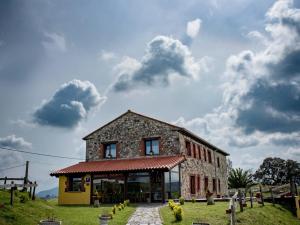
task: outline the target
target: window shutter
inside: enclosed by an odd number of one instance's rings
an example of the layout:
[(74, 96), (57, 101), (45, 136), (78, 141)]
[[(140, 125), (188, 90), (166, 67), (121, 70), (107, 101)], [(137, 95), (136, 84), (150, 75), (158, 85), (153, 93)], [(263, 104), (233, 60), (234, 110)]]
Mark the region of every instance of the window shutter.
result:
[(105, 148), (104, 144), (100, 144), (99, 153), (99, 158), (102, 159), (104, 158), (104, 146)]
[(68, 176), (67, 179), (65, 182), (65, 192), (68, 192), (69, 190), (69, 183), (70, 181)]
[(141, 139), (140, 144), (140, 156), (145, 156), (145, 143), (144, 139)]
[(120, 158), (120, 149), (121, 151), (120, 147), (121, 147), (119, 142), (117, 143), (116, 144), (116, 158)]

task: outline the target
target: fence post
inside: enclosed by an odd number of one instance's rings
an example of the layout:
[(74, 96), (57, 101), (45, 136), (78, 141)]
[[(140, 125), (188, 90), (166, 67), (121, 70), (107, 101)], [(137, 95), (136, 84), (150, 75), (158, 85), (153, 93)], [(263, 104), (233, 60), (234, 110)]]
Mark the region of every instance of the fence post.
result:
[(32, 200), (35, 200), (35, 194), (36, 186), (36, 182), (35, 180), (34, 184), (32, 196)]
[(8, 183), (7, 182), (7, 176), (5, 176), (4, 180), (4, 184)]
[(15, 186), (13, 181), (11, 181), (11, 186), (10, 193), (11, 191), (10, 200), (10, 205), (13, 206), (14, 194), (14, 192)]
[(251, 189), (250, 190), (250, 198), (251, 208), (253, 208), (253, 193)]
[(240, 188), (238, 191), (238, 195), (240, 208), (240, 212), (243, 212), (243, 207), (242, 196)]
[(273, 192), (273, 188), (271, 187), (270, 189), (272, 201), (273, 207), (275, 205)]
[(233, 204), (232, 202), (231, 209), (231, 225), (235, 225), (236, 224), (235, 209), (235, 204), (234, 200), (232, 200)]
[[(29, 198), (33, 197), (32, 196), (32, 186), (30, 186), (30, 187), (29, 190)], [(31, 182), (28, 183), (31, 185), (33, 183)]]
[(262, 206), (264, 206), (264, 201), (262, 189), (261, 185), (259, 185), (260, 189), (261, 196)]

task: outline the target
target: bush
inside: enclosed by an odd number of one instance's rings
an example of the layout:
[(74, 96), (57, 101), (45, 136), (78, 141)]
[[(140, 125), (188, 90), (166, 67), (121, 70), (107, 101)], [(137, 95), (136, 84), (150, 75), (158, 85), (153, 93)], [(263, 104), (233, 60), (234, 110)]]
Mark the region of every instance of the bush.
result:
[(115, 214), (116, 212), (116, 207), (114, 205), (112, 208), (112, 213)]
[(183, 199), (185, 198), (181, 197), (179, 199), (180, 205), (184, 205), (185, 200)]
[(192, 203), (194, 203), (196, 202), (195, 198), (192, 198), (191, 202), (192, 200)]
[(130, 204), (130, 200), (125, 200), (124, 203), (125, 206), (129, 206)]
[(110, 214), (109, 212), (109, 216), (111, 217), (112, 220), (113, 218), (113, 214), (115, 213), (112, 212)]
[(174, 209), (174, 214), (176, 221), (181, 221), (183, 217), (183, 213), (182, 208), (181, 206), (175, 206)]
[(119, 204), (118, 209), (120, 212), (122, 209), (121, 204)]
[(29, 197), (27, 195), (23, 194), (24, 195), (20, 195), (19, 199), (20, 197), (20, 203), (26, 203), (29, 199)]
[(173, 209), (176, 205), (174, 201), (173, 200), (169, 200), (168, 203), (168, 204), (171, 209), (172, 211)]

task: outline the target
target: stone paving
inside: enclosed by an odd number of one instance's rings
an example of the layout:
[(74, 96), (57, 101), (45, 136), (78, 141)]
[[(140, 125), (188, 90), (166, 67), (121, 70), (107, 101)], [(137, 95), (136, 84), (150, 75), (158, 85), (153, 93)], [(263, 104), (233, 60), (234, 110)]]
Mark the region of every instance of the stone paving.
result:
[(136, 210), (130, 218), (127, 224), (125, 225), (162, 225), (162, 221), (160, 217), (159, 210), (160, 207), (164, 205), (160, 204), (148, 204), (146, 205), (139, 205)]

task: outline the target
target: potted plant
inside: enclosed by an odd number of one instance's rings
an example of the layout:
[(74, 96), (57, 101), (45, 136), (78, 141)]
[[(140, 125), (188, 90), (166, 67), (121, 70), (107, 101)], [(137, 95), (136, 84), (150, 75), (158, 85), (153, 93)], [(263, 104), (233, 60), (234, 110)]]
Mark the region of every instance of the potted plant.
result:
[(111, 214), (106, 211), (104, 212), (100, 215), (99, 216), (99, 224), (102, 225), (108, 225), (109, 220), (113, 219), (112, 218), (112, 214)]
[(207, 191), (206, 193), (207, 205), (214, 205), (213, 193), (208, 190)]
[(46, 220), (41, 220), (39, 223), (39, 225), (61, 225), (62, 223), (61, 221), (57, 221), (53, 216), (48, 217)]

